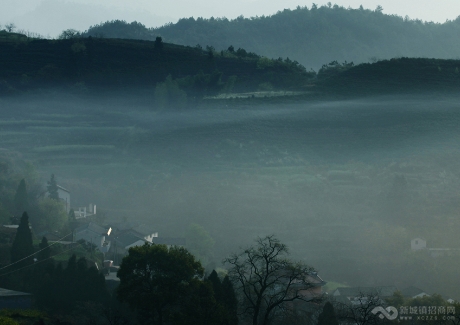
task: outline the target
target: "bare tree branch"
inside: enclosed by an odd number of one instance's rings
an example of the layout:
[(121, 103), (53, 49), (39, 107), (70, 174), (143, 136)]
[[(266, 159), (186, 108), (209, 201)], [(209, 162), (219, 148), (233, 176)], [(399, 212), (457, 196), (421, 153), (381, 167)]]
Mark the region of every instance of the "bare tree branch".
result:
[(256, 239), (256, 245), (249, 247), (239, 254), (233, 254), (223, 262), (230, 264), (229, 276), (235, 284), (235, 288), (240, 296), (240, 314), (250, 317), (253, 325), (268, 324), (271, 319), (275, 318), (286, 311), (293, 308), (293, 301), (303, 301), (307, 302), (320, 300), (322, 298), (313, 294), (312, 289), (325, 283), (317, 276), (314, 269), (301, 263), (296, 263), (286, 258), (289, 254), (287, 246), (281, 243), (274, 235)]

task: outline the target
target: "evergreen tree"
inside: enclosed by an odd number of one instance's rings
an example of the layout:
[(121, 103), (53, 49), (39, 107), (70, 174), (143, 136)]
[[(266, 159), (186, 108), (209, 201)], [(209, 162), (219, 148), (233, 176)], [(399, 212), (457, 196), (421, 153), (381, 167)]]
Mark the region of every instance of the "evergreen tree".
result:
[(318, 325), (338, 325), (338, 322), (333, 306), (330, 302), (326, 302), (326, 303), (323, 308), (323, 310), (319, 316), (318, 321)]
[(22, 179), (19, 184), (14, 198), (15, 210), (15, 215), (17, 216), (21, 215), (24, 211), (28, 211), (29, 205), (28, 199), (28, 195), (26, 187), (25, 179)]
[(236, 296), (233, 286), (228, 276), (225, 276), (222, 282), (222, 289), (223, 305), (227, 312), (227, 320), (226, 324), (231, 325), (238, 325), (237, 306), (238, 302)]
[(214, 292), (214, 296), (217, 302), (222, 302), (222, 297), (223, 299), (222, 292), (222, 285), (220, 280), (215, 270), (213, 270), (209, 276), (208, 279), (212, 285), (213, 290)]
[(47, 192), (48, 190), (49, 196), (50, 198), (58, 201), (59, 199), (58, 191), (58, 187), (56, 182), (54, 174), (52, 174), (50, 180), (49, 182), (48, 180)]
[[(68, 261), (67, 266), (64, 270), (59, 263), (52, 271), (46, 270), (42, 273), (45, 277), (40, 288), (36, 292), (37, 306), (46, 309), (68, 313), (72, 311), (79, 303), (86, 302), (93, 302), (103, 304), (109, 300), (109, 294), (106, 287), (104, 276), (97, 271), (95, 267), (88, 268), (87, 260), (84, 258), (77, 259), (73, 254)], [(52, 276), (45, 276), (50, 273)]]
[(27, 212), (24, 212), (21, 218), (19, 226), (17, 230), (16, 236), (12, 245), (11, 252), (11, 262), (13, 263), (22, 260), (22, 261), (16, 264), (16, 267), (20, 267), (28, 265), (33, 263), (33, 256), (31, 256), (34, 252), (32, 237), (31, 231), (29, 227), (29, 218)]
[(69, 220), (72, 222), (76, 220), (76, 218), (75, 213), (73, 209), (70, 209), (69, 214)]
[(39, 245), (39, 249), (42, 250), (38, 253), (38, 257), (39, 261), (45, 260), (46, 259), (50, 257), (51, 250), (49, 246), (48, 241), (46, 237), (43, 237), (41, 242)]

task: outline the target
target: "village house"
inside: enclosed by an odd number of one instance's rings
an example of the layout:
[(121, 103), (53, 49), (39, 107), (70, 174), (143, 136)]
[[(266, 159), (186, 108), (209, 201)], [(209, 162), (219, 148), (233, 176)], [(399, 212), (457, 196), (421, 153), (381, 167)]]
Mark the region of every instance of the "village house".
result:
[(392, 297), (398, 290), (395, 286), (381, 286), (377, 287), (340, 287), (333, 291), (332, 296), (336, 301), (350, 305), (362, 304), (363, 299), (365, 300), (367, 296), (376, 298), (381, 299)]
[(423, 290), (413, 286), (410, 286), (406, 288), (401, 290), (401, 294), (405, 297), (408, 298), (421, 298), (427, 296), (431, 296), (424, 291)]
[(74, 214), (76, 219), (80, 219), (89, 217), (95, 215), (96, 215), (96, 205), (91, 203), (87, 206), (89, 207), (78, 207), (78, 209), (74, 209)]
[(33, 298), (31, 294), (27, 293), (0, 288), (0, 309), (28, 309), (32, 308), (32, 298)]
[(85, 241), (96, 246), (98, 250), (103, 253), (107, 253), (110, 248), (110, 242), (108, 239), (112, 231), (111, 227), (105, 228), (100, 226), (92, 222), (81, 225), (74, 230), (74, 241), (84, 240)]
[(415, 251), (417, 250), (426, 249), (426, 240), (418, 237), (411, 240), (411, 249)]
[(431, 248), (427, 247), (427, 242), (425, 239), (421, 238), (418, 237), (411, 240), (411, 248), (413, 251), (417, 251), (424, 250), (429, 253), (432, 257), (439, 257), (441, 256), (458, 254), (460, 253), (460, 249), (458, 248)]

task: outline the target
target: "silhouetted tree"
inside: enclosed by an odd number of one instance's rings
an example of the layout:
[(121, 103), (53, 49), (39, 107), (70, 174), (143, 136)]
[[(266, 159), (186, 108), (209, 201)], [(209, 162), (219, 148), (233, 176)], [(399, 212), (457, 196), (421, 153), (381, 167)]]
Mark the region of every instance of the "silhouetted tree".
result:
[(287, 259), (288, 248), (272, 235), (256, 239), (256, 245), (249, 247), (240, 253), (232, 255), (224, 261), (229, 265), (229, 277), (236, 286), (237, 293), (240, 297), (242, 314), (251, 319), (253, 325), (266, 325), (277, 316), (275, 311), (286, 308), (286, 304), (296, 301), (319, 301), (321, 297), (317, 297), (308, 293), (316, 284), (309, 281), (309, 276), (315, 269), (298, 262)]
[(52, 266), (52, 270), (47, 270), (42, 281), (42, 285), (36, 293), (37, 305), (42, 308), (60, 312), (70, 312), (76, 307), (78, 303), (87, 302), (93, 302), (101, 304), (106, 304), (109, 300), (109, 295), (106, 286), (104, 276), (94, 267), (88, 267), (88, 262), (84, 257), (77, 260), (76, 256), (72, 255), (67, 262), (67, 266), (64, 270), (60, 263), (56, 267)]
[(21, 215), (24, 211), (28, 211), (29, 206), (28, 195), (26, 187), (25, 179), (22, 179), (19, 184), (14, 198), (15, 210), (15, 216), (17, 216)]
[(215, 298), (212, 285), (209, 281), (194, 281), (190, 287), (187, 294), (177, 307), (179, 311), (175, 313), (173, 323), (179, 324), (190, 325), (200, 324), (217, 325), (225, 324), (225, 312), (223, 307)]
[(163, 44), (162, 37), (158, 37), (160, 36), (156, 37), (154, 44), (154, 50), (159, 51), (161, 51), (163, 48)]
[(51, 254), (51, 250), (49, 246), (48, 241), (46, 237), (43, 237), (41, 243), (39, 244), (39, 248), (40, 252), (37, 255), (39, 261), (42, 261), (49, 258)]
[(54, 174), (52, 174), (50, 179), (48, 182), (47, 189), (50, 198), (55, 200), (59, 200), (58, 187), (55, 178)]
[(16, 25), (13, 23), (9, 23), (5, 25), (5, 29), (9, 32), (13, 32), (16, 28)]
[(221, 282), (220, 278), (214, 269), (208, 277), (207, 280), (212, 286), (213, 291), (216, 304), (215, 308), (218, 309), (218, 318), (222, 320), (220, 324), (234, 325), (238, 323), (237, 310), (237, 301), (233, 287), (227, 275), (224, 279), (224, 282)]
[(71, 221), (75, 221), (76, 219), (75, 213), (73, 209), (70, 209), (69, 214), (69, 220)]
[(342, 323), (361, 325), (373, 325), (382, 324), (382, 320), (379, 313), (375, 314), (374, 311), (375, 308), (381, 306), (385, 307), (386, 303), (382, 300), (377, 292), (372, 292), (364, 293), (362, 292), (354, 298), (352, 303), (347, 303), (335, 302), (334, 307), (338, 320)]
[(225, 324), (230, 325), (238, 325), (238, 301), (234, 290), (233, 285), (228, 276), (225, 276), (222, 282), (221, 289), (222, 287), (222, 300), (226, 313), (226, 320)]
[(218, 302), (222, 301), (222, 285), (220, 280), (215, 270), (213, 270), (207, 279), (212, 285), (212, 287), (214, 292), (214, 296)]
[(338, 325), (338, 321), (336, 316), (335, 313), (333, 305), (329, 302), (326, 302), (321, 313), (320, 314), (318, 320), (318, 325)]
[(81, 33), (74, 29), (66, 29), (68, 30), (64, 30), (58, 37), (60, 39), (69, 39), (81, 37)]
[(173, 247), (169, 249), (164, 245), (146, 245), (129, 248), (129, 254), (123, 260), (116, 275), (121, 279), (117, 291), (117, 295), (120, 301), (128, 303), (141, 317), (145, 322), (163, 324), (173, 317), (179, 304), (184, 298), (189, 296), (191, 288), (195, 287), (204, 270), (200, 263), (183, 247)]
[(31, 256), (34, 252), (33, 242), (32, 238), (32, 234), (29, 225), (29, 218), (27, 212), (24, 212), (21, 218), (11, 250), (11, 262), (13, 263), (18, 262), (15, 267), (20, 267), (24, 266), (29, 265), (33, 262), (33, 256)]

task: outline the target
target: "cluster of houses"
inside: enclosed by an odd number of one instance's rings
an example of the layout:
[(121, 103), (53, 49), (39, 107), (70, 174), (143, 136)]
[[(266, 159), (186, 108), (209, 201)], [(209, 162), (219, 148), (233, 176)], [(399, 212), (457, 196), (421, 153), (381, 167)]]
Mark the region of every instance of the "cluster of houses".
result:
[(368, 296), (372, 296), (377, 297), (381, 299), (389, 298), (393, 296), (398, 291), (406, 298), (419, 298), (427, 296), (431, 296), (421, 289), (411, 286), (401, 290), (394, 286), (378, 286), (376, 287), (340, 287), (335, 289), (331, 294), (334, 300), (351, 305), (361, 304), (362, 298)]
[[(185, 246), (185, 238), (158, 237), (158, 232), (152, 231), (140, 224), (132, 222), (121, 222), (106, 226), (101, 226), (93, 222), (87, 222), (88, 218), (97, 215), (97, 209), (96, 204), (91, 203), (86, 207), (79, 207), (73, 209), (76, 221), (80, 224), (73, 230), (72, 238), (72, 242), (76, 242), (83, 241), (91, 245), (107, 256), (107, 254), (114, 256), (126, 255), (130, 247), (143, 245), (145, 243), (165, 244), (169, 246), (175, 245), (178, 246)], [(59, 185), (58, 186), (58, 196), (65, 206), (67, 213), (71, 211), (70, 196), (70, 191)], [(49, 236), (53, 234), (46, 234)]]
[[(118, 258), (127, 254), (130, 247), (143, 245), (147, 243), (164, 244), (168, 246), (186, 246), (185, 238), (159, 237), (158, 232), (153, 231), (138, 223), (124, 221), (105, 226), (102, 226), (87, 220), (97, 212), (95, 204), (89, 204), (88, 207), (80, 207), (74, 210), (77, 226), (73, 229), (72, 241), (67, 243), (72, 244), (77, 242), (90, 244), (92, 248), (98, 250), (103, 253), (105, 257), (113, 257), (115, 261), (109, 260), (107, 266), (112, 267), (113, 261), (116, 266), (121, 262)], [(431, 295), (420, 289), (412, 286), (399, 290), (393, 286), (382, 286), (380, 287), (340, 287), (329, 293), (329, 297), (338, 302), (353, 306), (362, 303), (364, 296), (374, 296), (380, 299), (391, 298), (398, 290), (405, 298), (419, 298)], [(0, 308), (30, 308), (32, 304), (32, 298), (30, 294), (0, 288)], [(315, 271), (308, 275), (308, 282), (314, 285), (303, 295), (311, 297), (318, 297), (324, 294), (322, 287), (326, 284)], [(452, 250), (448, 248), (426, 248), (426, 240), (420, 238), (411, 239), (411, 247), (412, 251), (427, 250), (433, 256), (438, 256)], [(65, 205), (67, 213), (71, 210), (70, 201), (70, 192), (58, 185), (58, 193), (60, 198)], [(115, 287), (119, 280), (114, 272), (108, 272), (106, 280), (109, 287)], [(456, 302), (451, 299), (446, 300), (451, 303)], [(12, 230), (16, 230), (17, 226)]]
[(425, 251), (429, 253), (432, 257), (449, 256), (460, 253), (460, 249), (458, 248), (431, 248), (427, 247), (427, 241), (423, 238), (418, 237), (411, 240), (411, 250), (414, 251)]
[(158, 232), (145, 230), (149, 229), (140, 224), (131, 222), (122, 222), (103, 227), (93, 222), (83, 223), (73, 230), (73, 242), (78, 242), (82, 240), (92, 245), (105, 255), (110, 254), (114, 256), (126, 255), (130, 247), (139, 246), (143, 245), (147, 243), (164, 244), (168, 246), (185, 246), (185, 238), (158, 237)]

